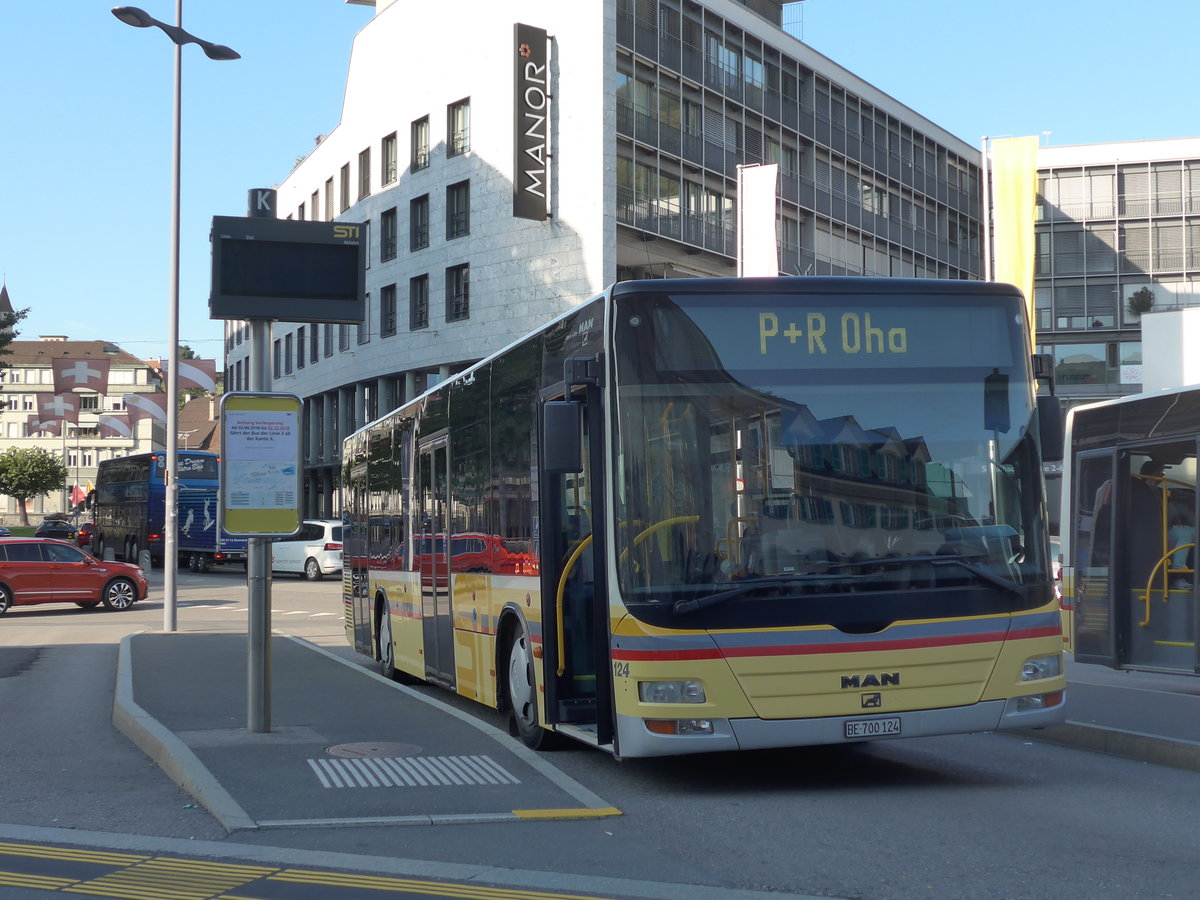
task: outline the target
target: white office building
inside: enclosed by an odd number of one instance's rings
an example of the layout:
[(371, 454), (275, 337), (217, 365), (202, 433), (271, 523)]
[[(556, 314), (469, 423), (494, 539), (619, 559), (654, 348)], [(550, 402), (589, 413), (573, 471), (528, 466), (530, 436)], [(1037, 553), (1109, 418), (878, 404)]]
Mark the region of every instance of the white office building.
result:
[[(354, 40), (341, 118), (277, 188), (279, 217), (368, 223), (368, 318), (361, 326), (276, 323), (272, 333), (274, 387), (305, 398), (306, 515), (335, 514), (341, 442), (351, 431), (620, 279), (736, 274), (737, 166), (770, 163), (778, 165), (775, 217), (778, 269), (783, 275), (848, 274), (962, 278), (980, 277), (979, 151), (781, 30), (782, 4), (773, 0), (521, 0), (460, 0), (435, 6), (378, 1), (375, 15)], [(248, 388), (248, 327), (228, 322), (226, 384), (234, 390)]]

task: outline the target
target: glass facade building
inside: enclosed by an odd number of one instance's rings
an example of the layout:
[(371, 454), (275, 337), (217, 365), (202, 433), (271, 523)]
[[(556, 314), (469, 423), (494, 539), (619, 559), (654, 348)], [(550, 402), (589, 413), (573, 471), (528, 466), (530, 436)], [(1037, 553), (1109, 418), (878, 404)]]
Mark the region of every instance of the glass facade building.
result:
[(1146, 312), (1186, 308), (1200, 304), (1200, 138), (1040, 148), (1038, 160), (1038, 204), (1035, 228), (1035, 301), (1040, 351), (1055, 355), (1057, 391), (1070, 405), (1140, 392), (1142, 363), (1141, 316)]

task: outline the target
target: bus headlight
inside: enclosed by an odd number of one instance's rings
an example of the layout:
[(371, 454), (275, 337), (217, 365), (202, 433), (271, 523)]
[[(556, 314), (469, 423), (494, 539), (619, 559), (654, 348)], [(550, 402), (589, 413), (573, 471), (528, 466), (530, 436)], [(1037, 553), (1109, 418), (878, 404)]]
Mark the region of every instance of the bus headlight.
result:
[(1021, 676), (1021, 681), (1032, 681), (1056, 677), (1062, 674), (1061, 654), (1027, 659), (1023, 665)]
[(651, 681), (638, 683), (639, 699), (646, 703), (706, 703), (706, 696), (703, 686), (699, 681)]

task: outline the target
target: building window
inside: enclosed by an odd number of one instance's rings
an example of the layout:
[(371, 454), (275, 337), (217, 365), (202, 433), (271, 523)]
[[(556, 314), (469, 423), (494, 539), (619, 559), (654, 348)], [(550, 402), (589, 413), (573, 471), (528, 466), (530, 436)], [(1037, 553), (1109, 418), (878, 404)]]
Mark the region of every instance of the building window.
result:
[(325, 217), (327, 221), (332, 221), (335, 215), (334, 186), (333, 178), (331, 176), (325, 183)]
[(447, 322), (466, 320), (469, 316), (469, 264), (463, 264), (447, 268), (445, 281), (446, 291), (446, 310), (445, 317)]
[(324, 325), (324, 354), (327, 358), (332, 356), (334, 347), (333, 334), (334, 324), (328, 323)]
[(446, 187), (446, 238), (449, 240), (469, 234), (470, 228), (469, 206), (470, 184), (469, 179)]
[(380, 261), (395, 259), (397, 251), (397, 211), (394, 207), (385, 211), (381, 214)]
[(350, 326), (347, 324), (341, 324), (339, 327), (339, 350), (344, 351), (348, 350), (350, 345)]
[(371, 298), (369, 293), (365, 295), (364, 316), (364, 320), (357, 327), (357, 340), (358, 344), (364, 344), (369, 342), (370, 335), (369, 331)]
[(417, 171), (423, 169), (429, 165), (430, 144), (430, 135), (429, 118), (426, 116), (411, 123), (411, 171)]
[(310, 362), (317, 363), (319, 356), (319, 330), (315, 324), (310, 327)]
[(305, 220), (305, 205), (303, 203), (299, 205), (297, 213), (297, 220), (301, 221)]
[(281, 339), (275, 339), (273, 345), (273, 374), (277, 380), (282, 374), (282, 362)]
[(410, 279), (410, 330), (416, 330), (428, 327), (429, 321), (429, 282), (427, 273)]
[(350, 163), (345, 163), (340, 170), (340, 192), (341, 196), (340, 209), (343, 213), (351, 206), (350, 189)]
[(96, 394), (84, 394), (79, 397), (79, 411), (95, 411), (99, 410), (100, 395)]
[(366, 148), (359, 153), (359, 186), (358, 199), (361, 200), (370, 195), (370, 148)]
[(386, 185), (394, 183), (397, 178), (397, 136), (394, 132), (384, 138), (382, 142), (381, 184)]
[(380, 293), (380, 335), (384, 337), (396, 334), (396, 284), (383, 286)]
[(470, 150), (470, 104), (469, 99), (464, 99), (448, 106), (447, 129), (447, 156), (451, 157), (465, 153)]
[(310, 197), (311, 202), (310, 215), (312, 220), (315, 221), (319, 220), (319, 191), (314, 191)]
[(285, 374), (291, 374), (293, 371), (294, 345), (294, 337), (293, 333), (287, 333), (284, 339), (284, 368)]
[(429, 246), (429, 195), (425, 194), (410, 201), (410, 250), (415, 251)]
[(296, 337), (296, 368), (300, 369), (305, 367), (307, 346), (306, 345), (306, 328), (302, 326), (297, 330)]

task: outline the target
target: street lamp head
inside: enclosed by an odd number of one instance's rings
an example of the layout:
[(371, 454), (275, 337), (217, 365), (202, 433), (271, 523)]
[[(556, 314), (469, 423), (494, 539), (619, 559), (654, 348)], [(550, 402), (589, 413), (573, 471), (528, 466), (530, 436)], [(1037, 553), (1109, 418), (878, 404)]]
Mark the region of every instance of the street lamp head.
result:
[(204, 52), (210, 59), (217, 60), (232, 60), (241, 59), (240, 54), (229, 47), (224, 45), (212, 44), (205, 42), (199, 42)]
[(120, 6), (112, 9), (112, 14), (122, 22), (131, 26), (140, 28), (149, 27), (159, 24), (156, 20), (147, 13), (139, 8), (127, 6)]
[(189, 43), (196, 43), (211, 60), (230, 60), (241, 59), (240, 54), (226, 46), (212, 43), (196, 37), (178, 26), (173, 26), (155, 19), (138, 7), (120, 6), (111, 9), (113, 15), (125, 24), (141, 28), (156, 26), (161, 30), (179, 47)]

